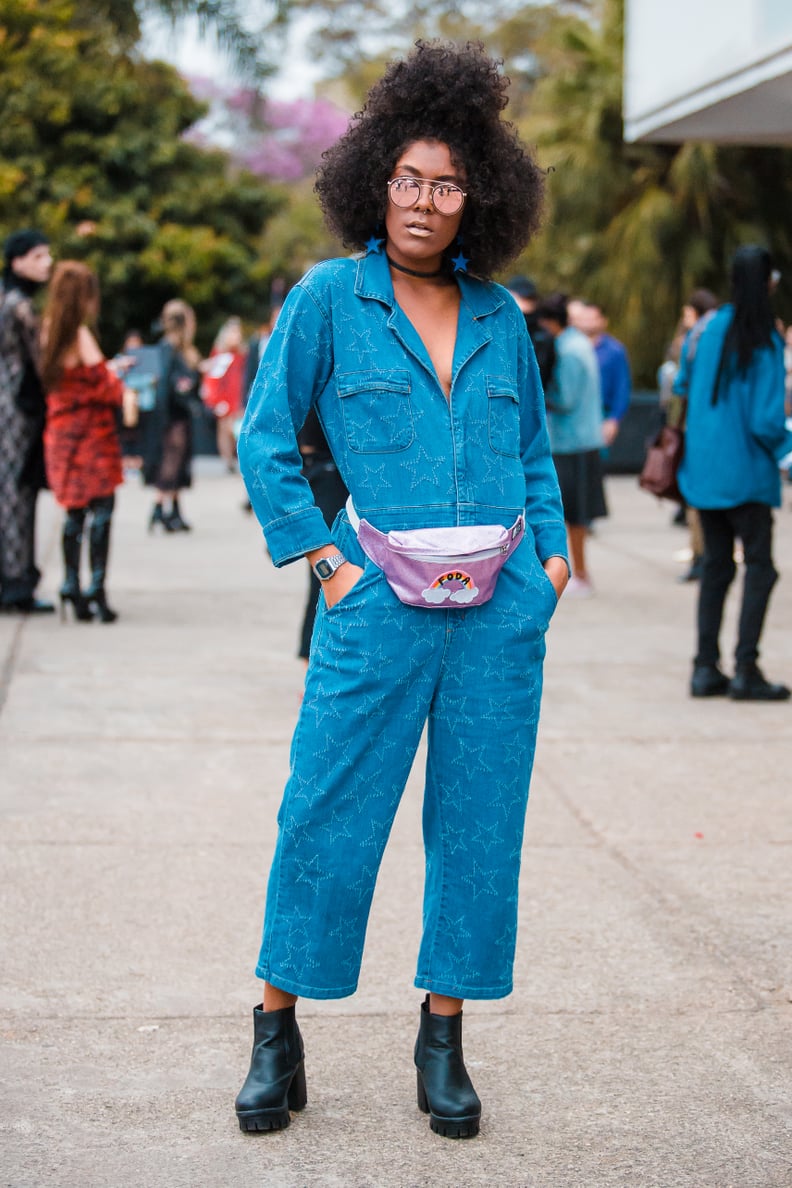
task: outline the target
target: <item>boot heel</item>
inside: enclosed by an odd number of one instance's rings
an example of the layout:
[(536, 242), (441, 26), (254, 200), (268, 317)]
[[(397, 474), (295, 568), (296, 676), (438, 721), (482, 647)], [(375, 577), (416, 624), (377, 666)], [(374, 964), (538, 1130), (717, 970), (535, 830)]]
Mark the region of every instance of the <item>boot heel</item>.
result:
[(304, 1064), (302, 1061), (296, 1070), (288, 1091), (287, 1100), (289, 1109), (298, 1112), (305, 1108), (307, 1101), (307, 1088)]
[(97, 591), (86, 595), (86, 602), (89, 609), (89, 617), (96, 617), (101, 623), (113, 623), (119, 618), (118, 613), (107, 605), (106, 597), (103, 591)]
[(87, 599), (81, 594), (62, 591), (59, 596), (60, 604), (60, 622), (65, 623), (68, 617), (66, 608), (70, 604), (75, 621), (87, 622), (93, 620), (93, 613)]
[(417, 1071), (417, 1100), (418, 1108), (424, 1113), (429, 1113), (430, 1111), (428, 1100), (420, 1071)]

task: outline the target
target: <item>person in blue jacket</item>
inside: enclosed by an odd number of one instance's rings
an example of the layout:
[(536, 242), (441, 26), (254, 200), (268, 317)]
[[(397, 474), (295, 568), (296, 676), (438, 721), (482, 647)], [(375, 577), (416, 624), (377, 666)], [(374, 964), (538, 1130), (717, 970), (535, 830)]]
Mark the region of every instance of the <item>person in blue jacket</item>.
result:
[(556, 360), (552, 379), (547, 391), (548, 426), (552, 455), (559, 481), (568, 537), (572, 576), (568, 588), (568, 597), (589, 598), (594, 591), (586, 561), (586, 541), (592, 521), (608, 515), (602, 478), (601, 451), (603, 443), (601, 393), (601, 377), (595, 353), (588, 336), (568, 323), (568, 300), (563, 294), (557, 293), (546, 297), (537, 310), (539, 322), (554, 337)]
[(614, 443), (630, 404), (632, 381), (628, 354), (624, 344), (607, 332), (609, 321), (603, 309), (596, 301), (582, 303), (582, 317), (579, 328), (584, 332), (591, 342), (595, 352), (600, 373), (602, 406), (602, 433), (604, 445), (607, 449)]
[[(509, 83), (480, 46), (420, 42), (407, 60), (392, 62), (343, 137), (326, 156), (316, 186), (331, 231), (364, 255), (317, 264), (289, 293), (267, 348), (247, 408), (239, 445), (241, 470), (276, 567), (306, 556), (323, 584), (269, 882), (257, 975), (265, 981), (262, 1006), (255, 1009), (251, 1067), (235, 1105), (242, 1130), (277, 1130), (306, 1102), (303, 1044), (294, 1014), (298, 996), (330, 1000), (356, 990), (370, 903), (383, 851), (425, 724), (428, 742), (424, 806), (425, 879), (423, 929), (414, 984), (425, 991), (415, 1052), (419, 1106), (442, 1136), (467, 1138), (478, 1133), (481, 1106), (462, 1060), (462, 1000), (495, 999), (511, 993), (521, 844), (538, 721), (546, 629), (568, 577), (563, 513), (548, 441), (541, 383), (523, 315), (505, 289), (487, 279), (517, 254), (538, 224), (543, 175), (501, 116)], [(315, 410), (351, 500), (329, 531), (302, 471), (297, 435), (310, 409)], [(501, 541), (476, 553), (476, 563), (502, 565), (489, 601), (458, 543), (460, 537)], [(431, 568), (435, 574), (411, 603), (397, 581), (396, 563), (411, 573)], [(390, 558), (373, 561), (375, 538)]]
[[(704, 538), (704, 557), (698, 604), (698, 643), (690, 689), (694, 698), (726, 694), (736, 700), (778, 701), (790, 698), (789, 687), (767, 681), (758, 666), (759, 643), (770, 595), (778, 576), (772, 557), (772, 508), (781, 505), (781, 487), (778, 460), (789, 445), (785, 426), (783, 344), (775, 326), (771, 303), (771, 257), (764, 248), (748, 246), (737, 249), (732, 264), (732, 301), (713, 315), (698, 339), (693, 366), (688, 366), (685, 341), (676, 391), (687, 398), (685, 453), (677, 480), (688, 505), (699, 510)], [(742, 541), (745, 563), (745, 576), (735, 655), (735, 673), (731, 680), (721, 671), (719, 638), (726, 594), (735, 576), (734, 547), (736, 537)]]

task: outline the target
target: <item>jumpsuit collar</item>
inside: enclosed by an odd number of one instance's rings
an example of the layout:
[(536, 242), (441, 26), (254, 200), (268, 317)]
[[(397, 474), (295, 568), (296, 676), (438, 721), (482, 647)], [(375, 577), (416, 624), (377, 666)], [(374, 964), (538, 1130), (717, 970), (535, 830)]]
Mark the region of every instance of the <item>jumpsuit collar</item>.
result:
[[(370, 252), (359, 259), (355, 284), (355, 294), (360, 297), (378, 300), (394, 309), (395, 303), (392, 280), (384, 251)], [(453, 275), (459, 286), (463, 307), (467, 307), (474, 321), (493, 313), (504, 304), (504, 296), (496, 287), (460, 271)]]
[[(463, 273), (456, 273), (455, 277), (460, 289), (461, 301), (452, 377), (452, 393), (460, 370), (492, 337), (484, 319), (504, 305), (505, 296), (499, 288)], [(434, 368), (422, 341), (411, 323), (403, 315), (395, 300), (391, 275), (384, 252), (371, 252), (359, 259), (355, 283), (355, 293), (359, 298), (380, 301), (390, 309), (388, 324), (402, 344), (414, 357), (418, 363), (436, 379)]]

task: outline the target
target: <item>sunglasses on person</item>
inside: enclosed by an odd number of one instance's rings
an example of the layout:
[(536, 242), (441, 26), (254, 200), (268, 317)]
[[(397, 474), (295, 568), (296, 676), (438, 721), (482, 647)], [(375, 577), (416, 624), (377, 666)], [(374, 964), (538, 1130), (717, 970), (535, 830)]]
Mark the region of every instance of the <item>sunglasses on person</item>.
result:
[(401, 176), (390, 180), (387, 184), (389, 198), (394, 206), (404, 209), (414, 206), (421, 198), (424, 186), (428, 186), (433, 207), (438, 213), (449, 216), (456, 214), (462, 209), (467, 195), (460, 187), (448, 182), (436, 182), (431, 180), (409, 176)]

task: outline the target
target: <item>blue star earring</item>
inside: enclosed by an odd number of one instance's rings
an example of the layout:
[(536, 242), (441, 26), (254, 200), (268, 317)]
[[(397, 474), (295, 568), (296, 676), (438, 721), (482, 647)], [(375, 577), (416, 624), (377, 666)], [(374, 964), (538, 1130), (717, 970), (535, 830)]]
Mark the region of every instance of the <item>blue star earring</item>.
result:
[(456, 237), (456, 243), (458, 247), (458, 254), (450, 259), (454, 267), (454, 272), (467, 273), (467, 267), (470, 261), (463, 253), (463, 238), (461, 234)]
[[(377, 238), (376, 231), (365, 244), (367, 254), (378, 254), (381, 252), (384, 242), (384, 238), (378, 236)], [(379, 226), (376, 230), (380, 230)]]

